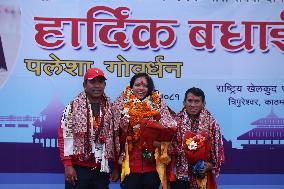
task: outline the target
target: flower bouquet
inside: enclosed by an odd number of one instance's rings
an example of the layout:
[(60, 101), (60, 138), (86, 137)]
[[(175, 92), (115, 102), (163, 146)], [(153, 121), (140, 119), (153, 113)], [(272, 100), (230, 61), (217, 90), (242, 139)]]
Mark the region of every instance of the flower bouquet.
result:
[(202, 131), (201, 133), (196, 133), (189, 131), (188, 130), (185, 134), (184, 139), (184, 147), (185, 153), (187, 157), (191, 164), (194, 164), (198, 162), (199, 160), (208, 161), (210, 149), (210, 140), (206, 131)]
[(152, 145), (153, 143), (153, 141), (157, 141), (162, 142), (171, 141), (175, 133), (176, 129), (177, 128), (173, 128), (165, 127), (158, 122), (154, 120), (142, 119), (140, 119), (140, 141), (142, 145), (146, 143)]

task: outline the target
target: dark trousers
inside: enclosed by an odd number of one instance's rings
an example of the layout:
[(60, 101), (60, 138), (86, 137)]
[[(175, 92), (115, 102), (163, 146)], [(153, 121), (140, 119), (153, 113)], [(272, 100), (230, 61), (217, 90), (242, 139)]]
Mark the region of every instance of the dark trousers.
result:
[(157, 172), (151, 172), (147, 173), (130, 173), (121, 184), (121, 188), (124, 189), (159, 189), (160, 184), (160, 180), (158, 175)]
[(179, 180), (178, 179), (174, 182), (170, 182), (171, 189), (190, 189), (189, 181)]
[(109, 186), (109, 173), (104, 173), (97, 169), (96, 170), (92, 170), (91, 168), (84, 167), (75, 165), (74, 167), (76, 171), (78, 180), (76, 182), (75, 186), (65, 181), (65, 189), (109, 189), (108, 184)]

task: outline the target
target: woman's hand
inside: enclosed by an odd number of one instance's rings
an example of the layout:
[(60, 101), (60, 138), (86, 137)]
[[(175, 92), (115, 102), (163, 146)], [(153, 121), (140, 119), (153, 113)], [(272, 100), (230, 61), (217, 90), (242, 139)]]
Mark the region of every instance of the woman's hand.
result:
[(120, 128), (122, 132), (127, 133), (128, 132), (129, 120), (130, 119), (128, 119), (124, 116), (120, 119), (120, 123), (121, 127)]
[(125, 152), (122, 152), (119, 157), (118, 162), (119, 165), (123, 165), (122, 164), (124, 160), (126, 155)]
[(119, 178), (119, 174), (120, 172), (118, 168), (114, 168), (114, 169), (111, 174), (111, 179), (109, 179), (113, 182), (116, 182)]
[(161, 142), (157, 141), (153, 141), (153, 144), (152, 145), (157, 148), (159, 148), (161, 146)]

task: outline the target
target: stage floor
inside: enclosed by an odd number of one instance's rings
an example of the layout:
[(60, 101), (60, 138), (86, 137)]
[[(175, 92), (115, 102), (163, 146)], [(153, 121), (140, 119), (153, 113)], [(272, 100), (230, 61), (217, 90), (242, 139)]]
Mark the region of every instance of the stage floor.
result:
[[(0, 188), (3, 189), (39, 189), (37, 188), (44, 189), (64, 189), (63, 178), (63, 174), (38, 173), (0, 173)], [(218, 189), (284, 189), (284, 174), (222, 174), (217, 178), (218, 185)], [(110, 183), (110, 189), (121, 189), (118, 183)]]

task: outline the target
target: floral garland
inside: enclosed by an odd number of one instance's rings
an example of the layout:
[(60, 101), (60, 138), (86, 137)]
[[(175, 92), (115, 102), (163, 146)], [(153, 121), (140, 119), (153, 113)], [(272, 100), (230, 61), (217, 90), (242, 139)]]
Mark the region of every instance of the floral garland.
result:
[(160, 97), (161, 99), (159, 92), (157, 91), (152, 92), (152, 94), (148, 96), (144, 99), (143, 100), (139, 100), (133, 92), (133, 91), (130, 87), (128, 85), (123, 93), (124, 105), (124, 109), (122, 113), (123, 114), (125, 118), (127, 118), (130, 125), (130, 129), (131, 129), (127, 137), (128, 147), (130, 152), (133, 148), (133, 145), (135, 145), (139, 144), (140, 140), (140, 127), (139, 122), (141, 118), (150, 118), (159, 115), (158, 105), (160, 104)]

